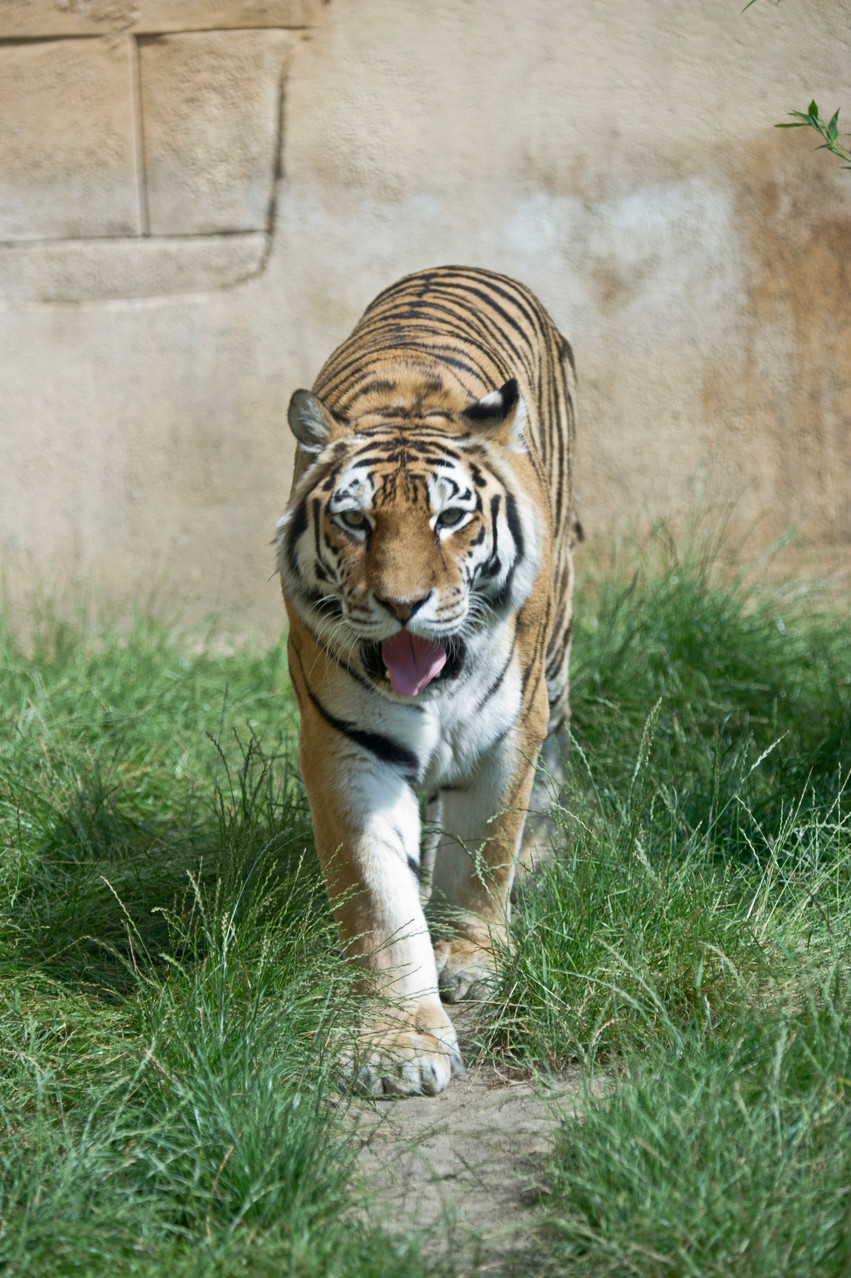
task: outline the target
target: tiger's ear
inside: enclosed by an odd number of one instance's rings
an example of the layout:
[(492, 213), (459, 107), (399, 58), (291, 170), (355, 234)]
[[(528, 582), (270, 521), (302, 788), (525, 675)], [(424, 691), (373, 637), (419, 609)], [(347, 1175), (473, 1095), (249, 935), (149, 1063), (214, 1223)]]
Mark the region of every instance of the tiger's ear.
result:
[(316, 458), (338, 429), (338, 422), (317, 396), (308, 390), (301, 389), (294, 392), (288, 408), (288, 423), (302, 450), (311, 458)]
[(524, 432), (528, 418), (526, 402), (519, 390), (517, 380), (512, 378), (500, 388), (491, 392), (468, 407), (462, 414), (474, 432), (484, 435), (493, 442), (512, 452), (526, 452), (527, 448)]

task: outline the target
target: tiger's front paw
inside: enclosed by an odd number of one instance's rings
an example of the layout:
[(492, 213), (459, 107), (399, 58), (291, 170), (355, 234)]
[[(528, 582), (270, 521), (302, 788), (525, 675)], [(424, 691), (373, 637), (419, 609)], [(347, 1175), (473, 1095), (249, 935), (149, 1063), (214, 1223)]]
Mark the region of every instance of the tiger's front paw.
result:
[(353, 1089), (372, 1096), (436, 1095), (445, 1089), (453, 1076), (465, 1073), (454, 1027), (437, 999), (423, 1001), (409, 1014), (386, 1015), (364, 1027), (359, 1047), (343, 1061), (344, 1082)]
[(496, 986), (495, 962), (492, 951), (472, 941), (464, 939), (456, 939), (451, 941), (439, 941), (434, 944), (435, 959), (438, 972), (438, 985), (441, 996), (445, 1002), (452, 1004), (465, 999), (480, 999), (488, 997)]

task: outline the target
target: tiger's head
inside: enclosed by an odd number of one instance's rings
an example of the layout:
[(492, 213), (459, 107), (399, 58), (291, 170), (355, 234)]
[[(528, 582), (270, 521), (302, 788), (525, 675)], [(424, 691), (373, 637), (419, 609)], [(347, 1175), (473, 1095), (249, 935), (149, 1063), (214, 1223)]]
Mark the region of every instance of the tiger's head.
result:
[(540, 565), (546, 526), (538, 481), (523, 438), (528, 410), (514, 378), (500, 388), (460, 409), (418, 407), (415, 416), (403, 407), (360, 412), (354, 420), (335, 415), (316, 395), (304, 390), (294, 393), (287, 417), (300, 449), (291, 501), (277, 528), (278, 565), (286, 598), (320, 643), (393, 699), (434, 695), (440, 686), (461, 674), (471, 640), (520, 607), (530, 593)]

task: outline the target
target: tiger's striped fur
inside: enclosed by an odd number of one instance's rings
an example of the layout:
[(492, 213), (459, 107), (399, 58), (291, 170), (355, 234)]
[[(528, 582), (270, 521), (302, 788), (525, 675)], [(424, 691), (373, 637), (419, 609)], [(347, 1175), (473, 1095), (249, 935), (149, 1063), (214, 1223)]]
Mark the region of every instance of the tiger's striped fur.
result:
[[(320, 858), (346, 952), (374, 971), (395, 1003), (369, 1029), (370, 1049), (354, 1069), (358, 1082), (372, 1092), (439, 1092), (461, 1066), (455, 1033), (437, 993), (450, 1003), (485, 988), (492, 974), (492, 944), (505, 934), (511, 885), (539, 750), (566, 723), (572, 599), (574, 372), (570, 348), (533, 295), (517, 282), (481, 269), (444, 267), (409, 276), (382, 292), (322, 369), (311, 392), (296, 391), (288, 415), (299, 445), (289, 505), (279, 524), (278, 558), (290, 626), (288, 659), (301, 714), (301, 760)], [(420, 861), (419, 789), (430, 795), (428, 829)], [(430, 895), (433, 941), (419, 899)]]

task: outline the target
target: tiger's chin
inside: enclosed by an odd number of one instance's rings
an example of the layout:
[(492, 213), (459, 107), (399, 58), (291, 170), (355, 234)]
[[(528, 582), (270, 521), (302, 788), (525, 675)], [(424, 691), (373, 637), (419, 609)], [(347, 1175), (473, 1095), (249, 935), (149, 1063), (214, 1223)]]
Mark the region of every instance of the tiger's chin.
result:
[(361, 654), (365, 671), (368, 677), (381, 692), (388, 695), (399, 695), (406, 699), (414, 700), (428, 695), (430, 691), (440, 689), (460, 675), (464, 667), (467, 655), (466, 645), (460, 638), (453, 636), (450, 642), (445, 646), (446, 658), (440, 670), (421, 690), (417, 696), (408, 697), (393, 690), (390, 672), (387, 668), (382, 650), (383, 642), (362, 642), (361, 647)]

